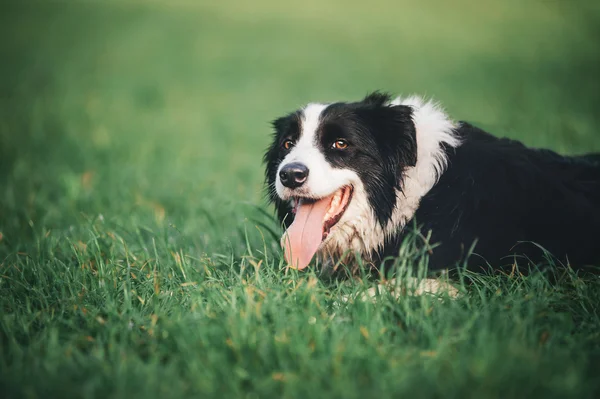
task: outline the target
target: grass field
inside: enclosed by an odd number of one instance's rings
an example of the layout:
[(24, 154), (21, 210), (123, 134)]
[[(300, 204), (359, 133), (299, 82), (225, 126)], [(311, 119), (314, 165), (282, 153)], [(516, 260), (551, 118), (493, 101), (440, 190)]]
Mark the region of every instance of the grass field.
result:
[[(569, 275), (552, 284), (542, 277), (475, 276), (458, 300), (418, 297), (394, 299), (385, 294), (375, 303), (339, 303), (341, 294), (359, 293), (377, 283), (369, 280), (327, 281), (314, 272), (284, 271), (277, 240), (280, 231), (263, 199), (261, 156), (269, 138), (269, 120), (312, 100), (353, 100), (376, 88), (404, 94), (416, 92), (440, 99), (455, 118), (469, 120), (499, 135), (573, 154), (600, 150), (600, 6), (589, 1), (408, 2), (374, 0), (351, 6), (342, 1), (256, 2), (130, 1), (38, 1), (0, 4), (0, 391), (5, 398), (134, 397), (321, 397), (590, 398), (600, 396), (600, 281)], [(399, 261), (410, 265), (423, 260), (408, 252)]]

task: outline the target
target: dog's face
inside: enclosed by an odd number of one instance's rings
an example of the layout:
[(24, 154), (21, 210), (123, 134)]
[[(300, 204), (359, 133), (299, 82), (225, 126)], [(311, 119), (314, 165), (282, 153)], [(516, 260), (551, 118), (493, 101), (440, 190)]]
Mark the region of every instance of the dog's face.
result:
[(316, 253), (339, 255), (350, 248), (360, 249), (362, 240), (370, 234), (380, 234), (392, 216), (402, 182), (402, 173), (405, 168), (415, 165), (417, 156), (415, 130), (411, 118), (411, 108), (403, 105), (390, 105), (390, 97), (376, 92), (357, 103), (311, 104), (300, 110), (274, 121), (274, 141), (265, 154), (266, 176), (270, 199), (275, 203), (280, 218), (288, 228), (282, 240), (287, 261), (297, 268), (305, 268)]

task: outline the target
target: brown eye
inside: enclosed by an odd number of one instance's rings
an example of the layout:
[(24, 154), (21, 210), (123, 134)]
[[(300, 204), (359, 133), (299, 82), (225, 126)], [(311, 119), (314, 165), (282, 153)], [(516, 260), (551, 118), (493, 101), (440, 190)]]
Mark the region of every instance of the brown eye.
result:
[(337, 139), (332, 145), (333, 148), (335, 149), (342, 150), (347, 148), (348, 146), (348, 142), (342, 139)]
[(288, 150), (293, 147), (294, 143), (293, 141), (288, 139), (283, 142), (282, 147), (287, 150)]

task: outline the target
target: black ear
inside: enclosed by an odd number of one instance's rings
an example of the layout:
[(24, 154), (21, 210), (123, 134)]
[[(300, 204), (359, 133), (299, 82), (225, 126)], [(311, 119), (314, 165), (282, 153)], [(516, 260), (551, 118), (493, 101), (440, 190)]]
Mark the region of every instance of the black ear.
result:
[[(363, 125), (367, 127), (377, 146), (385, 168), (386, 173), (395, 177), (400, 176), (405, 168), (415, 166), (417, 159), (417, 153), (416, 132), (412, 116), (412, 108), (404, 105), (385, 105), (383, 106), (370, 106), (358, 109), (357, 113)], [(385, 102), (390, 102), (388, 98)]]
[[(416, 163), (416, 133), (412, 117), (412, 108), (404, 105), (390, 105), (392, 98), (390, 94), (379, 91), (375, 91), (367, 95), (359, 104), (367, 113), (362, 117), (368, 119), (368, 124), (374, 127), (371, 133), (377, 138), (376, 142), (381, 146), (382, 155), (387, 155), (391, 164), (396, 163), (398, 167), (407, 166), (414, 166)], [(369, 118), (368, 113), (371, 114)]]
[(385, 135), (386, 141), (378, 141), (384, 144), (380, 150), (389, 163), (390, 172), (396, 173), (401, 173), (405, 168), (415, 166), (417, 161), (417, 152), (416, 131), (412, 116), (413, 112), (411, 107), (403, 105), (385, 107), (387, 116), (383, 119), (383, 125), (380, 129), (379, 134)]
[(390, 103), (391, 99), (391, 95), (387, 93), (379, 91), (375, 91), (368, 94), (361, 102), (366, 105), (376, 106), (377, 107), (381, 107), (386, 105)]
[(396, 190), (402, 190), (403, 182), (403, 175), (406, 168), (415, 166), (417, 159), (416, 131), (412, 118), (412, 108), (401, 105), (386, 105), (382, 106), (368, 106), (357, 109), (357, 113), (363, 126), (367, 128), (377, 148), (381, 162), (375, 170), (365, 172), (365, 180), (371, 194), (369, 199), (381, 224), (385, 225), (391, 216), (396, 205)]

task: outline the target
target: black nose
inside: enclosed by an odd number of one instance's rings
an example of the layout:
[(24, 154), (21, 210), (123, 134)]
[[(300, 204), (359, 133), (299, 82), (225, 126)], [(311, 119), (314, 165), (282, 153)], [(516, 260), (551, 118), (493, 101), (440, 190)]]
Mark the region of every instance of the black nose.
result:
[(301, 186), (307, 179), (309, 171), (307, 167), (304, 164), (295, 162), (296, 163), (290, 163), (284, 166), (279, 173), (280, 180), (282, 184), (286, 187), (291, 188), (296, 188)]

